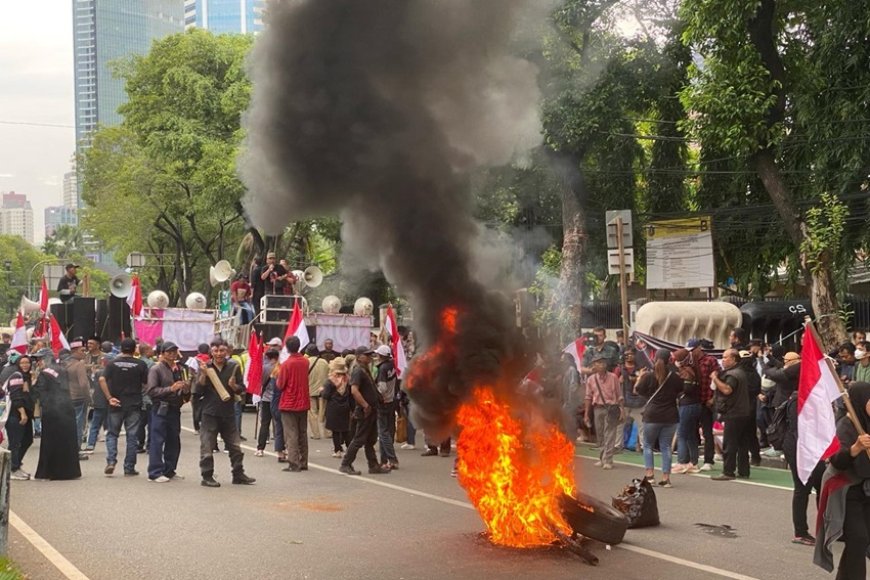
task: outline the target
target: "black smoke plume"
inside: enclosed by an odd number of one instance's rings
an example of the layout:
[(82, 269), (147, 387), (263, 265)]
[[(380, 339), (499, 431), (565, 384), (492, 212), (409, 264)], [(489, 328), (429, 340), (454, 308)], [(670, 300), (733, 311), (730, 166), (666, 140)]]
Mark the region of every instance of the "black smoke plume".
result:
[(271, 234), (282, 230), (288, 222), (312, 216), (339, 214), (343, 222), (342, 238), (355, 255), (364, 254), (412, 301), (415, 327), (425, 344), (432, 345), (442, 334), (442, 315), (449, 306), (458, 309), (457, 332), (436, 363), (410, 373), (420, 426), (435, 434), (447, 432), (457, 406), (476, 382), (496, 380), (521, 355), (509, 299), (476, 280), (471, 252), (481, 229), (471, 217), (468, 176), (473, 168), (504, 163), (539, 142), (537, 70), (532, 64), (511, 54), (510, 46), (518, 33), (518, 22), (541, 10), (541, 0), (289, 0), (269, 5), (265, 32), (258, 38), (251, 59), (254, 90), (245, 122), (248, 140), (240, 171), (249, 191), (245, 206), (251, 221)]

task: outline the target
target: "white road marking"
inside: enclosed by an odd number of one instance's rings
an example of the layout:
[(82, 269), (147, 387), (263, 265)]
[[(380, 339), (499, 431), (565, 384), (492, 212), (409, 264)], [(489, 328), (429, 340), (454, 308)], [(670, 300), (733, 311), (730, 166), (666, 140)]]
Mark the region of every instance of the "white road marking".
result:
[(83, 573), (18, 516), (10, 510), (9, 515), (9, 522), (11, 526), (27, 540), (53, 565), (69, 580), (89, 580), (87, 576)]
[[(621, 549), (682, 566), (702, 571), (735, 580), (760, 580), (753, 577), (680, 558), (633, 545), (624, 542), (614, 548)], [(404, 487), (368, 477), (354, 476), (343, 474), (336, 469), (314, 464), (309, 461), (309, 468), (313, 468), (318, 470), (343, 476), (358, 482), (382, 487), (458, 507), (474, 510), (475, 508), (470, 503), (424, 492), (410, 488)], [(242, 448), (251, 451), (256, 451), (256, 448), (241, 443)], [(192, 433), (196, 433), (192, 428), (182, 426), (182, 430)], [(265, 455), (277, 457), (276, 453), (264, 450)]]

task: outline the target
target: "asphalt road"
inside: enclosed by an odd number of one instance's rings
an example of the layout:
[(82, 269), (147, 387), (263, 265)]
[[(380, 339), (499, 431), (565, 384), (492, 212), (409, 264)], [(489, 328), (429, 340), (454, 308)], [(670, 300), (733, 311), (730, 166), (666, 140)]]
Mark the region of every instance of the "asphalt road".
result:
[[(339, 460), (331, 457), (331, 442), (311, 441), (310, 472), (283, 473), (274, 456), (254, 457), (252, 448), (246, 449), (245, 463), (248, 474), (258, 479), (254, 487), (230, 485), (229, 460), (222, 452), (216, 460), (216, 478), (224, 485), (218, 490), (199, 486), (197, 435), (184, 431), (179, 472), (186, 480), (164, 484), (149, 483), (144, 475), (146, 459), (140, 455), (140, 477), (104, 476), (105, 450), (103, 443), (83, 466), (83, 478), (68, 482), (12, 482), (12, 511), (31, 531), (26, 539), (16, 525), (10, 532), (10, 555), (33, 579), (231, 579), (295, 579), (586, 578), (591, 579), (724, 578), (774, 580), (824, 578), (828, 575), (811, 564), (812, 549), (791, 544), (790, 491), (731, 482), (720, 483), (696, 476), (674, 476), (674, 488), (657, 490), (662, 527), (628, 531), (625, 544), (609, 550), (597, 543), (591, 546), (601, 563), (595, 568), (558, 549), (512, 550), (493, 546), (480, 536), (483, 526), (455, 479), (450, 477), (452, 459), (420, 456), (420, 451), (400, 451), (401, 470), (385, 476), (347, 477), (336, 472)], [(614, 495), (641, 469), (623, 464), (610, 471), (598, 470), (578, 452), (576, 472), (582, 490), (602, 498)], [(65, 575), (31, 543), (34, 533), (72, 565)], [(735, 538), (712, 534), (695, 524), (731, 525)], [(245, 414), (243, 433), (253, 442), (254, 415)], [(25, 468), (35, 468), (38, 452), (36, 445), (25, 460)], [(365, 466), (361, 455), (356, 467)]]

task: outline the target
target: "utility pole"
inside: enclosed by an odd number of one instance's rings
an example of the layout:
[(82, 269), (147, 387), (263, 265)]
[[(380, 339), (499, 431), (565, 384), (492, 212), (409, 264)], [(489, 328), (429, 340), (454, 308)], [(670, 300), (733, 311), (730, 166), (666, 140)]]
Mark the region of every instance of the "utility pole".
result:
[(627, 274), (633, 271), (634, 264), (632, 227), (631, 222), (632, 218), (630, 210), (606, 211), (608, 250), (608, 274), (619, 274), (620, 295), (621, 300), (622, 328), (626, 342), (629, 338), (630, 319), (628, 301)]
[(622, 322), (624, 340), (628, 343), (629, 339), (629, 321), (628, 294), (626, 275), (626, 260), (623, 236), (624, 224), (621, 216), (616, 219), (617, 240), (619, 263), (619, 280), (621, 300)]

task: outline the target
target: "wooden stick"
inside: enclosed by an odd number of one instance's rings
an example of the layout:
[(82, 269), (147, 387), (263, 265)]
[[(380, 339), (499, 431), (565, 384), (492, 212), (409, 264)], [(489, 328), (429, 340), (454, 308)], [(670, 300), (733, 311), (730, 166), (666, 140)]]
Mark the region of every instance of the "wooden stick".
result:
[(205, 372), (215, 390), (223, 402), (227, 402), (231, 399), (231, 395), (227, 391), (214, 369), (207, 367)]

